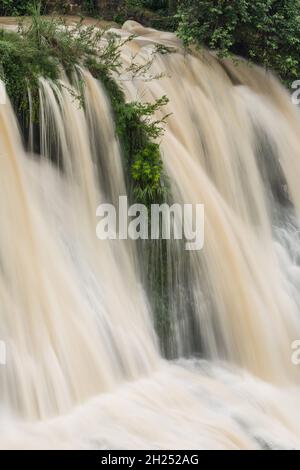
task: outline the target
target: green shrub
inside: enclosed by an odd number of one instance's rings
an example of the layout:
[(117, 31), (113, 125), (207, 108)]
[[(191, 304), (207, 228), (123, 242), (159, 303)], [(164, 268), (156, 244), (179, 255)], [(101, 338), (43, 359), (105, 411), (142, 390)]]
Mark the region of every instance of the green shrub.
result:
[(141, 151), (135, 154), (133, 162), (131, 166), (131, 176), (134, 183), (134, 197), (137, 201), (149, 203), (164, 198), (164, 188), (161, 184), (161, 178), (163, 166), (160, 153), (159, 145), (150, 141)]
[(245, 0), (185, 0), (180, 3), (178, 15), (179, 24), (178, 33), (186, 45), (193, 44), (204, 45), (212, 49), (218, 50), (219, 55), (223, 57), (232, 54), (240, 55), (269, 69), (273, 69), (283, 81), (289, 83), (300, 76), (300, 61), (299, 57), (300, 35), (300, 0), (254, 0), (250, 2)]
[(153, 120), (153, 116), (156, 111), (164, 107), (168, 101), (167, 97), (163, 96), (162, 98), (153, 103), (143, 103), (137, 102), (127, 103), (124, 101), (112, 101), (116, 116), (117, 132), (121, 141), (127, 167), (128, 187), (133, 201), (149, 205), (152, 203), (160, 203), (164, 201), (168, 192), (168, 181), (164, 173), (159, 144), (155, 141), (162, 135), (163, 131), (162, 125), (168, 117), (166, 115), (161, 121)]
[[(35, 0), (1, 0), (0, 5), (0, 16), (20, 16), (25, 15), (28, 13), (28, 9), (37, 3), (36, 2)], [(43, 8), (47, 5), (47, 0), (44, 0), (40, 2)]]

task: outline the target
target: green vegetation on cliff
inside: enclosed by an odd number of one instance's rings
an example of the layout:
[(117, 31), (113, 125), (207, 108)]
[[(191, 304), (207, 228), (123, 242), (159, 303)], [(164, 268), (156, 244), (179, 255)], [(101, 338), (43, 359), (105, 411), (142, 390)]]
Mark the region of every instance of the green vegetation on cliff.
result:
[(183, 0), (180, 4), (177, 15), (179, 22), (178, 33), (186, 45), (194, 44), (203, 45), (218, 51), (221, 56), (227, 56), (231, 54), (236, 54), (274, 71), (283, 81), (290, 85), (292, 81), (300, 77), (300, 61), (299, 57), (300, 35), (300, 0), (254, 0), (250, 2), (245, 0)]
[[(31, 10), (32, 16), (30, 21), (20, 22), (18, 33), (0, 29), (0, 77), (6, 85), (6, 89), (18, 116), (23, 129), (28, 128), (30, 116), (37, 127), (39, 123), (39, 77), (45, 77), (56, 83), (58, 87), (62, 86), (60, 80), (62, 70), (66, 73), (71, 83), (79, 65), (88, 69), (92, 75), (103, 83), (109, 95), (115, 116), (116, 130), (122, 145), (129, 189), (135, 201), (148, 204), (152, 202), (159, 202), (163, 199), (166, 189), (159, 145), (156, 140), (162, 133), (161, 125), (152, 116), (157, 109), (165, 105), (167, 101), (165, 97), (152, 104), (127, 103), (122, 91), (113, 76), (121, 68), (120, 51), (124, 41), (114, 35), (106, 35), (106, 42), (101, 42), (104, 32), (96, 26), (85, 26), (81, 20), (73, 27), (66, 27), (65, 21), (41, 16), (38, 7)], [(74, 96), (80, 106), (84, 106), (83, 93), (78, 90), (78, 95)], [(31, 98), (31, 110), (30, 108), (29, 91)]]

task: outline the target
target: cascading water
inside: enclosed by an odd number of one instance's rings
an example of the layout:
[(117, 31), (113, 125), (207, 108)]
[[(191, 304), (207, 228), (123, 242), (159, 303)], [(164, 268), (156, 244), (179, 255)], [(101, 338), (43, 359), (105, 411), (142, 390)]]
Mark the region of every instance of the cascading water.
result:
[[(121, 153), (115, 134), (112, 114), (102, 86), (85, 69), (78, 72), (85, 84), (85, 110), (78, 106), (66, 77), (62, 88), (40, 78), (41, 157), (36, 157), (25, 153), (10, 104), (0, 105), (0, 253), (1, 339), (7, 343), (7, 365), (0, 368), (1, 420), (0, 448), (183, 448), (212, 449), (300, 448), (299, 370), (291, 361), (291, 343), (300, 337), (300, 287), (298, 211), (300, 207), (298, 146), (300, 122), (299, 115), (275, 80), (258, 69), (219, 60), (208, 52), (185, 55), (174, 35), (147, 29), (129, 21), (118, 34), (138, 36), (123, 47), (122, 58), (125, 66), (135, 55), (135, 60), (148, 61), (159, 43), (172, 49), (168, 54), (155, 54), (150, 73), (164, 76), (159, 80), (145, 81), (133, 79), (121, 81), (129, 100), (151, 100), (168, 95), (170, 115), (162, 142), (164, 165), (170, 178), (172, 201), (205, 205), (205, 248), (200, 252), (185, 252), (180, 244), (171, 244), (150, 274), (154, 278), (161, 261), (166, 272), (167, 305), (170, 324), (167, 352), (172, 362), (162, 358), (153, 324), (153, 302), (142, 272), (148, 269), (147, 258), (138, 256), (138, 247), (129, 241), (98, 241), (95, 234), (97, 206), (104, 201), (116, 202), (119, 196), (126, 194)], [(162, 256), (159, 243), (151, 255)], [(54, 154), (57, 165), (50, 163)]]
[[(265, 378), (279, 380), (290, 378), (297, 380), (298, 370), (290, 362), (290, 346), (300, 327), (300, 319), (293, 287), (289, 285), (280, 267), (274, 240), (273, 227), (277, 212), (289, 213), (285, 207), (279, 206), (276, 182), (282, 193), (285, 181), (296, 206), (298, 197), (295, 179), (298, 153), (296, 123), (298, 118), (283, 92), (271, 77), (262, 78), (261, 70), (247, 68), (247, 73), (257, 85), (263, 80), (265, 89), (254, 90), (241, 76), (238, 85), (234, 85), (223, 64), (208, 53), (201, 56), (184, 55), (173, 36), (149, 30), (142, 37), (134, 40), (134, 53), (145, 62), (151, 57), (156, 40), (168, 47), (173, 47), (173, 53), (156, 56), (152, 68), (153, 75), (163, 73), (166, 77), (146, 84), (138, 81), (125, 82), (129, 97), (150, 100), (166, 94), (171, 101), (166, 111), (171, 113), (162, 143), (164, 162), (172, 181), (174, 200), (186, 203), (204, 202), (205, 208), (205, 250), (191, 254), (189, 284), (193, 298), (194, 314), (199, 330), (198, 334), (205, 346), (206, 353), (213, 357), (229, 359)], [(140, 34), (140, 26), (130, 22), (127, 26), (132, 33)], [(133, 53), (130, 43), (124, 53), (124, 60), (130, 61)], [(173, 295), (182, 295), (174, 283), (171, 287)], [(176, 320), (183, 313), (174, 311), (172, 317)], [(281, 164), (283, 175), (275, 173)], [(174, 276), (175, 282), (183, 274), (179, 272)], [(297, 266), (291, 267), (297, 279)], [(174, 309), (183, 302), (176, 299)], [(275, 94), (280, 110), (272, 98)], [(269, 167), (275, 174), (269, 178)], [(242, 64), (236, 69), (245, 70)]]

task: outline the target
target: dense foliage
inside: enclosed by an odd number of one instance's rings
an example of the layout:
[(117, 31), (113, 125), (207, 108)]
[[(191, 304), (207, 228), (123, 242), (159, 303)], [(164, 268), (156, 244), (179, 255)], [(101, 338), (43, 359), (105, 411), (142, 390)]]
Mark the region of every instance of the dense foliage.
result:
[[(29, 8), (37, 3), (35, 0), (1, 0), (0, 3), (0, 16), (17, 16), (26, 15), (28, 12), (28, 8)], [(46, 8), (47, 0), (42, 0), (38, 3), (44, 8), (45, 6)]]
[(108, 19), (113, 19), (118, 22), (121, 23), (129, 19), (135, 20), (146, 26), (148, 26), (163, 30), (175, 30), (177, 20), (175, 16), (177, 0), (122, 0), (118, 2), (118, 8), (116, 8), (113, 16)]
[(185, 0), (180, 3), (178, 11), (179, 26), (178, 32), (186, 45), (193, 44), (202, 44), (219, 51), (220, 56), (232, 54), (237, 54), (275, 71), (282, 80), (289, 83), (300, 76), (300, 60), (299, 56), (300, 38), (300, 0), (254, 0), (250, 1), (242, 0)]

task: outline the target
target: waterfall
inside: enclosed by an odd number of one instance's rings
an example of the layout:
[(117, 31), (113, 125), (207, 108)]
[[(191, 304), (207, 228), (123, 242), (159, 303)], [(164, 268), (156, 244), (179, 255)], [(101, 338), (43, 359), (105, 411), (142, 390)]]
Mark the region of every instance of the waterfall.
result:
[[(65, 412), (77, 403), (99, 392), (109, 390), (125, 378), (135, 378), (152, 370), (157, 359), (156, 343), (144, 294), (138, 280), (132, 251), (124, 245), (115, 248), (109, 243), (98, 244), (95, 234), (95, 209), (103, 196), (99, 187), (92, 154), (93, 141), (89, 133), (87, 117), (72, 98), (69, 90), (59, 93), (59, 105), (54, 98), (54, 90), (50, 83), (41, 80), (41, 102), (43, 155), (38, 159), (25, 155), (10, 105), (1, 106), (1, 179), (2, 185), (1, 216), (4, 223), (1, 229), (1, 294), (3, 309), (1, 336), (7, 345), (8, 365), (1, 369), (1, 399), (28, 417), (42, 417)], [(61, 153), (65, 172), (61, 175), (48, 160), (50, 136), (54, 134), (57, 141), (57, 153)], [(111, 149), (111, 161), (107, 164), (117, 168), (115, 183), (122, 192), (121, 162), (118, 145)], [(87, 89), (87, 94), (96, 94), (102, 111), (107, 104), (101, 87), (95, 80)], [(106, 123), (101, 122), (96, 109), (93, 117), (100, 127), (104, 124), (108, 137), (112, 135), (113, 125), (107, 108)], [(92, 77), (87, 77), (88, 85)]]
[[(170, 101), (164, 110), (157, 111), (157, 120), (169, 113), (161, 143), (162, 158), (170, 183), (170, 200), (182, 204), (205, 204), (205, 245), (203, 250), (187, 252), (180, 243), (170, 242), (164, 252), (158, 242), (146, 256), (147, 247), (129, 240), (98, 240), (96, 236), (96, 208), (102, 203), (113, 203), (126, 194), (122, 149), (116, 136), (113, 114), (103, 86), (87, 70), (79, 69), (77, 79), (84, 83), (84, 108), (76, 98), (76, 85), (63, 75), (60, 86), (40, 77), (40, 155), (33, 155), (34, 126), (30, 124), (30, 151), (25, 150), (14, 113), (9, 102), (0, 106), (0, 290), (1, 306), (0, 339), (6, 343), (7, 364), (0, 367), (0, 448), (118, 448), (219, 449), (300, 448), (299, 368), (292, 363), (292, 343), (300, 337), (300, 259), (299, 214), (300, 206), (299, 113), (274, 77), (241, 61), (238, 66), (207, 51), (186, 53), (175, 35), (144, 28), (134, 22), (127, 22), (118, 34), (136, 37), (123, 45), (121, 58), (126, 69), (133, 57), (142, 64), (151, 61), (148, 74), (162, 77), (154, 80), (117, 77), (129, 101), (139, 100), (149, 102), (167, 95)], [(163, 286), (170, 325), (165, 343), (155, 329), (155, 311), (151, 287), (163, 263), (167, 281)], [(166, 48), (165, 53), (157, 53), (157, 44)]]
[[(197, 333), (204, 346), (206, 357), (226, 359), (250, 370), (263, 378), (271, 380), (298, 380), (299, 373), (290, 360), (290, 345), (300, 329), (299, 296), (295, 290), (298, 280), (299, 267), (294, 263), (288, 250), (281, 246), (284, 260), (280, 260), (279, 243), (273, 229), (285, 229), (277, 216), (282, 213), (296, 221), (293, 209), (280, 204), (278, 191), (283, 192), (285, 185), (296, 208), (299, 196), (296, 181), (299, 169), (298, 154), (298, 115), (288, 103), (288, 98), (272, 77), (265, 76), (261, 70), (247, 67), (247, 78), (239, 77), (238, 85), (234, 84), (223, 63), (207, 52), (194, 55), (184, 55), (175, 37), (145, 29), (145, 34), (138, 38), (124, 50), (124, 60), (129, 61), (134, 51), (141, 61), (150, 60), (153, 53), (153, 40), (173, 48), (173, 52), (156, 56), (150, 74), (164, 73), (164, 77), (146, 84), (139, 80), (125, 81), (128, 97), (134, 99), (152, 100), (166, 94), (171, 102), (165, 112), (171, 114), (162, 143), (163, 159), (173, 186), (174, 200), (186, 203), (202, 202), (205, 206), (205, 249), (200, 252), (192, 252), (188, 276)], [(182, 310), (182, 293), (176, 284), (184, 276), (180, 262), (172, 266), (175, 283), (170, 284), (171, 296), (175, 296), (172, 317), (176, 323), (185, 313), (176, 309), (178, 304)], [(140, 34), (140, 26), (132, 22), (126, 26), (133, 33)], [(250, 78), (257, 86), (262, 81), (264, 88), (253, 89)], [(281, 261), (287, 263), (287, 272), (283, 272)], [(186, 342), (190, 343), (190, 337), (179, 334)], [(235, 69), (244, 71), (245, 66), (241, 64)], [(189, 347), (183, 344), (183, 351)]]

